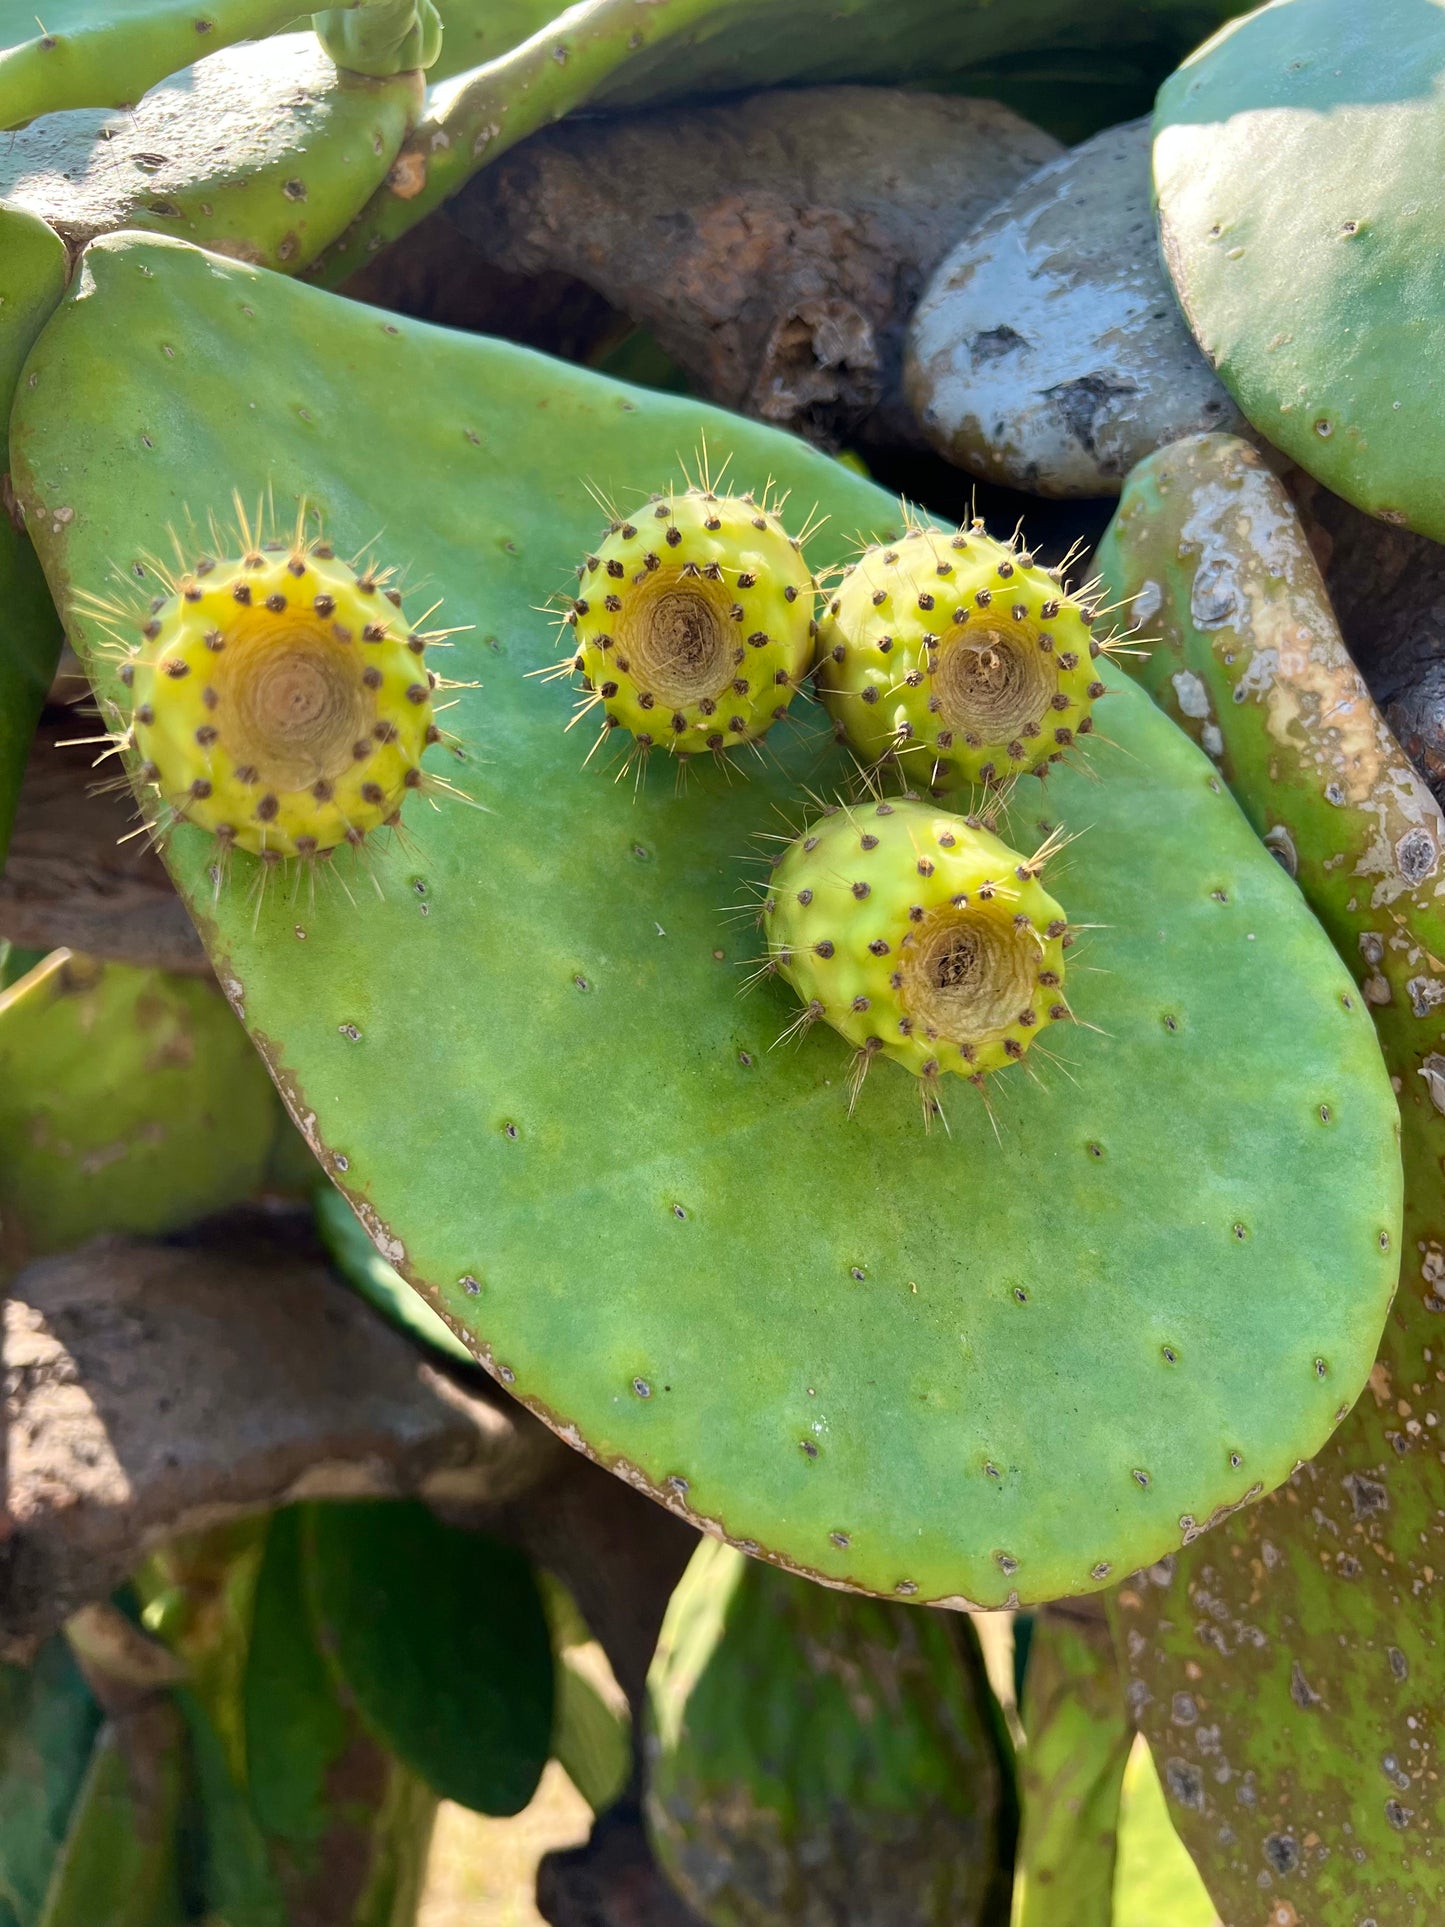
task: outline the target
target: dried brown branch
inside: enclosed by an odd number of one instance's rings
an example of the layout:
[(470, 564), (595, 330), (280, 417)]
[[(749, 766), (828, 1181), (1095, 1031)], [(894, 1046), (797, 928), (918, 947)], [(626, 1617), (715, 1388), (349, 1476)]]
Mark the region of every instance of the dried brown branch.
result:
[(583, 279), (617, 309), (647, 325), (705, 396), (734, 409), (795, 429), (824, 444), (922, 445), (900, 390), (903, 329), (925, 281), (952, 243), (1016, 183), (1062, 150), (1052, 138), (996, 103), (872, 88), (775, 89), (718, 103), (596, 121), (572, 120), (539, 134), (485, 170), (451, 206), (448, 215), (488, 261), (527, 276), (557, 271)]
[(414, 1495), (478, 1513), (504, 1507), (570, 1455), (534, 1419), (480, 1381), (474, 1386), (436, 1366), (313, 1260), (268, 1239), (247, 1239), (230, 1227), (209, 1243), (185, 1248), (108, 1238), (29, 1268), (13, 1281), (4, 1314), (4, 1410), (0, 1450), (0, 1650), (20, 1654), (79, 1605), (106, 1596), (150, 1548), (176, 1535), (305, 1497)]

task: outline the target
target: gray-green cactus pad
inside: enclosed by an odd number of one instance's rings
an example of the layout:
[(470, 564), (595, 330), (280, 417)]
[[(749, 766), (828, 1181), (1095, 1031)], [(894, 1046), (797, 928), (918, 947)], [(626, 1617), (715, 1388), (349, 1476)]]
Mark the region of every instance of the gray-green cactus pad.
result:
[[(242, 858), (215, 899), (210, 840), (183, 828), (169, 854), (227, 986), (317, 1153), (397, 1268), (430, 1297), (512, 1392), (623, 1477), (734, 1541), (842, 1585), (914, 1598), (1001, 1602), (1081, 1591), (1162, 1554), (1314, 1453), (1363, 1385), (1395, 1281), (1400, 1182), (1394, 1100), (1353, 981), (1200, 752), (1120, 677), (1091, 766), (1021, 792), (1009, 833), (1031, 847), (1049, 823), (1082, 831), (1051, 883), (1087, 936), (1071, 954), (1070, 990), (1082, 1020), (1036, 1085), (1020, 1070), (994, 1080), (993, 1115), (960, 1083), (945, 1131), (923, 1132), (913, 1080), (883, 1064), (847, 1117), (848, 1050), (821, 1026), (796, 1050), (771, 1048), (795, 1011), (780, 984), (738, 996), (759, 935), (724, 912), (745, 897), (749, 845), (802, 814), (802, 794), (847, 780), (814, 711), (738, 772), (651, 770), (638, 790), (584, 759), (563, 692), (531, 676), (558, 648), (542, 605), (599, 535), (587, 480), (643, 509), (702, 435), (740, 489), (774, 478), (832, 517), (811, 559), (837, 561), (854, 531), (897, 531), (897, 505), (852, 473), (772, 431), (489, 341), (427, 329), (171, 242), (114, 236), (88, 250), (81, 286), (39, 343), (14, 433), (17, 478), (57, 598), (134, 571), (187, 517), (272, 488), (283, 520), (303, 492), (346, 552), (374, 539), (463, 625), (446, 667), (464, 686), (445, 718), (470, 748), (458, 779), (482, 810), (449, 796), (409, 810), (403, 835), (342, 889), (269, 884)], [(72, 620), (108, 697), (121, 694), (92, 625)]]

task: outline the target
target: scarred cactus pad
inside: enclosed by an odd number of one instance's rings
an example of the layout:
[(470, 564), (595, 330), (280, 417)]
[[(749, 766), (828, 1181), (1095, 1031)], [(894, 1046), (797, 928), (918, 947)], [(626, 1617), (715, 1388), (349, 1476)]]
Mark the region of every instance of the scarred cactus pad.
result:
[(814, 586), (800, 549), (766, 500), (717, 494), (705, 484), (679, 495), (657, 495), (629, 519), (616, 517), (604, 542), (579, 565), (579, 589), (565, 616), (576, 646), (564, 666), (583, 675), (582, 713), (601, 708), (602, 738), (622, 726), (644, 754), (656, 746), (681, 754), (724, 751), (754, 741), (784, 716), (812, 660)]
[(343, 844), (360, 845), (369, 833), (394, 819), (409, 791), (423, 787), (422, 754), (441, 734), (432, 714), (436, 677), (424, 667), (424, 650), (438, 634), (410, 629), (388, 571), (354, 570), (326, 544), (301, 540), (255, 544), (246, 528), (245, 554), (225, 561), (202, 555), (148, 605), (141, 622), (141, 645), (127, 650), (119, 672), (134, 701), (128, 724), (117, 740), (140, 758), (140, 776), (161, 798), (160, 830), (182, 818), (212, 832), (224, 851), (234, 847), (268, 858), (315, 857)]
[(866, 765), (895, 761), (908, 779), (942, 794), (972, 785), (993, 785), (1056, 762), (1093, 727), (1092, 706), (1106, 691), (1094, 664), (1108, 646), (1091, 636), (1092, 610), (1064, 593), (1057, 576), (1035, 566), (1029, 554), (993, 540), (976, 524), (957, 533), (913, 527), (901, 542), (871, 546), (845, 571), (820, 622), (818, 684), (841, 738)]
[(1042, 1029), (1071, 1015), (1062, 989), (1068, 926), (1064, 912), (1038, 881), (1046, 851), (1027, 859), (976, 822), (907, 799), (831, 810), (787, 847), (768, 885), (763, 914), (771, 963), (805, 1002), (798, 1028), (822, 1017), (857, 1047), (856, 1077), (881, 1053), (933, 1085), (941, 1072), (956, 1072), (981, 1084), (986, 1073), (1019, 1061)]

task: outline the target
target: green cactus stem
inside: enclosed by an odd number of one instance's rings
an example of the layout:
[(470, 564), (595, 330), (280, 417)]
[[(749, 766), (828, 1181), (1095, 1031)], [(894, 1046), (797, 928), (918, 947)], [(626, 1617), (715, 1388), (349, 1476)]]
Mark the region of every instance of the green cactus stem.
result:
[[(4, 862), (22, 777), (36, 724), (59, 657), (62, 634), (45, 582), (29, 541), (0, 503), (0, 605), (6, 612), (4, 647), (0, 649), (0, 866)], [(63, 242), (44, 222), (19, 209), (0, 204), (0, 456), (5, 454), (4, 433), (25, 357), (65, 287), (69, 265)]]
[(309, 34), (283, 34), (209, 55), (152, 88), (128, 115), (90, 108), (45, 117), (0, 143), (0, 195), (49, 221), (75, 252), (97, 234), (127, 228), (170, 234), (282, 272), (297, 272), (334, 239), (385, 176), (422, 106), (422, 76), (409, 72), (378, 80), (336, 69)]
[(563, 632), (574, 648), (559, 668), (581, 674), (584, 693), (577, 715), (601, 711), (599, 745), (620, 726), (644, 755), (656, 746), (678, 755), (717, 754), (756, 742), (787, 710), (810, 667), (813, 652), (815, 591), (798, 539), (789, 536), (768, 500), (718, 494), (705, 482), (682, 493), (655, 494), (631, 516), (615, 514), (606, 537), (577, 569), (578, 589), (567, 601)]
[(1114, 1927), (1116, 1857), (1123, 1782), (1134, 1735), (1104, 1614), (1097, 1604), (1046, 1606), (1034, 1618), (1020, 1711), (1027, 1737), (1020, 1778), (1022, 1822), (1015, 1872), (1014, 1927), (1058, 1927), (1062, 1908), (1071, 1927)]
[[(17, 487), (55, 592), (140, 567), (220, 478), (317, 507), (338, 546), (385, 532), (460, 626), (449, 659), (474, 808), (409, 811), (405, 839), (378, 839), (365, 914), (337, 891), (214, 892), (215, 838), (181, 821), (164, 853), (227, 988), (324, 1168), (345, 1191), (387, 1262), (428, 1297), (503, 1383), (579, 1447), (699, 1525), (834, 1583), (906, 1600), (1005, 1602), (1085, 1591), (1151, 1561), (1318, 1450), (1367, 1377), (1396, 1274), (1399, 1180), (1394, 1098), (1351, 976), (1198, 749), (1108, 662), (1110, 737), (1083, 772), (1062, 764), (997, 833), (1025, 853), (1065, 822), (1080, 831), (1056, 885), (1074, 926), (1100, 925), (1068, 956), (1083, 1023), (1052, 1030), (1064, 1064), (1038, 1089), (1015, 1077), (926, 1136), (912, 1078), (871, 1075), (850, 1123), (840, 1099), (846, 1056), (824, 1025), (791, 1050), (769, 1048), (798, 1006), (783, 982), (736, 994), (759, 939), (748, 916), (730, 923), (753, 838), (795, 827), (803, 789), (847, 780), (798, 730), (774, 730), (747, 781), (701, 757), (686, 787), (602, 781), (559, 725), (557, 692), (531, 676), (556, 650), (539, 591), (564, 580), (597, 531), (582, 483), (643, 488), (704, 436), (739, 493), (774, 481), (830, 518), (811, 545), (824, 568), (843, 562), (851, 532), (901, 538), (897, 502), (853, 472), (776, 431), (493, 341), (408, 322), (172, 241), (129, 235), (91, 244), (80, 298), (64, 301), (36, 346), (13, 427)], [(102, 630), (81, 615), (73, 634), (105, 701), (129, 702)], [(116, 338), (174, 345), (116, 364)]]
[(1130, 599), (1156, 644), (1140, 679), (1214, 758), (1261, 836), (1292, 875), (1344, 958), (1373, 1019), (1400, 1104), (1406, 1186), (1400, 1286), (1366, 1390), (1334, 1438), (1273, 1497), (1229, 1520), (1119, 1591), (1112, 1612), (1131, 1705), (1154, 1750), (1174, 1819), (1226, 1920), (1258, 1920), (1269, 1900), (1282, 1920), (1434, 1920), (1445, 1906), (1445, 1807), (1429, 1737), (1436, 1725), (1441, 1586), (1445, 1586), (1445, 1480), (1437, 1435), (1445, 1281), (1445, 1075), (1445, 934), (1441, 871), (1445, 818), (1385, 725), (1342, 643), (1310, 545), (1282, 488), (1247, 444), (1207, 435), (1159, 452), (1133, 473), (1098, 559), (1112, 593)]
[(818, 687), (840, 737), (865, 766), (889, 763), (915, 784), (941, 794), (968, 786), (997, 785), (1057, 762), (1094, 727), (1092, 705), (1108, 691), (1096, 664), (1113, 644), (1091, 632), (1096, 610), (1063, 590), (1059, 573), (1040, 570), (1025, 549), (991, 540), (977, 521), (965, 532), (912, 527), (902, 542), (870, 546), (846, 571), (828, 600), (818, 637)]
[(18, 128), (41, 115), (79, 107), (133, 108), (155, 82), (238, 40), (263, 38), (281, 30), (297, 18), (293, 0), (153, 0), (47, 0), (42, 21), (32, 12), (14, 9), (12, 17), (30, 37), (12, 41), (8, 30), (0, 29), (7, 44), (0, 45), (0, 129)]
[(805, 1008), (790, 1028), (797, 1034), (821, 1018), (854, 1045), (853, 1100), (875, 1056), (899, 1063), (921, 1080), (925, 1117), (933, 1115), (941, 1073), (956, 1073), (982, 1087), (987, 1074), (1020, 1062), (1045, 1029), (1072, 1016), (1064, 994), (1064, 947), (1072, 939), (1065, 913), (1039, 882), (1053, 842), (1029, 858), (1010, 848), (976, 819), (965, 819), (908, 799), (829, 808), (786, 847), (764, 886), (765, 969), (776, 969), (797, 993)]

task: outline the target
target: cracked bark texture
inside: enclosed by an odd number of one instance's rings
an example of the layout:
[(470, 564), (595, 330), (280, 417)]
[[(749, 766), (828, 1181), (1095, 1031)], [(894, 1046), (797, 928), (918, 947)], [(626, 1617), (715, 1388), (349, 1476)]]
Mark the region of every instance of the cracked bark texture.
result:
[(78, 711), (50, 710), (44, 716), (26, 769), (8, 858), (0, 875), (0, 937), (26, 949), (67, 948), (108, 961), (160, 968), (188, 975), (211, 975), (210, 965), (196, 930), (148, 837), (130, 835), (139, 819), (128, 789), (97, 794), (93, 747), (59, 747), (69, 739), (97, 734), (96, 722)]
[(901, 394), (902, 333), (926, 280), (953, 242), (1018, 181), (1062, 151), (1057, 141), (998, 103), (858, 87), (774, 90), (715, 104), (563, 124), (538, 134), (483, 172), (451, 205), (450, 218), (486, 260), (514, 274), (561, 272), (585, 281), (615, 308), (645, 324), (708, 400), (796, 431), (823, 445), (924, 446)]
[(311, 1258), (234, 1225), (205, 1248), (106, 1238), (28, 1268), (12, 1281), (4, 1308), (4, 1405), (0, 1447), (0, 1655), (22, 1658), (78, 1606), (106, 1596), (153, 1547), (176, 1536), (306, 1497), (411, 1496), (493, 1510), (536, 1482), (564, 1450), (529, 1416), (480, 1384), (469, 1385), (431, 1363)]

